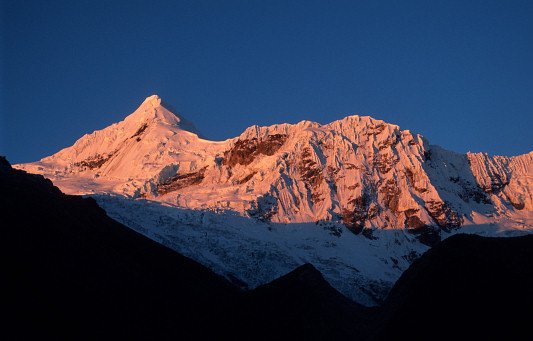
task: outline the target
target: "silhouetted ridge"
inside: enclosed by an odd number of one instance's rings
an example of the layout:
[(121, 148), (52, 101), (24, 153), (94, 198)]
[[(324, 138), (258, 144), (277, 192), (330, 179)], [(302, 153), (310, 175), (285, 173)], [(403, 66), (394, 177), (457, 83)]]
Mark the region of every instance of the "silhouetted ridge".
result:
[(368, 333), (365, 323), (369, 321), (374, 310), (358, 304), (346, 298), (325, 281), (321, 273), (312, 265), (308, 263), (277, 279), (268, 284), (260, 286), (248, 294), (246, 303), (249, 314), (255, 314), (257, 317), (248, 328), (255, 331), (260, 338), (265, 340), (282, 339), (322, 340), (348, 339), (361, 338)]
[(11, 168), (11, 166), (9, 162), (7, 160), (5, 156), (0, 156), (0, 168), (4, 168), (8, 167)]
[[(205, 267), (137, 233), (109, 218), (93, 199), (64, 195), (48, 180), (39, 175), (34, 175), (12, 169), (5, 158), (0, 158), (0, 206), (2, 210), (0, 241), (2, 269), (2, 306), (7, 315), (3, 321), (11, 332), (19, 338), (38, 337), (65, 337), (71, 339), (131, 338), (152, 339), (168, 339), (182, 337), (187, 339), (204, 338), (215, 332), (229, 334), (229, 303), (238, 300), (238, 291)], [(203, 328), (204, 321), (209, 321), (214, 329)]]
[(382, 329), (379, 339), (385, 340), (396, 339), (420, 340), (425, 339), (499, 339), (514, 340), (531, 338), (529, 326), (533, 317), (533, 235), (509, 238), (489, 238), (473, 235), (462, 234), (453, 236), (436, 245), (411, 265), (398, 280), (382, 308), (382, 316), (377, 320), (383, 322)]

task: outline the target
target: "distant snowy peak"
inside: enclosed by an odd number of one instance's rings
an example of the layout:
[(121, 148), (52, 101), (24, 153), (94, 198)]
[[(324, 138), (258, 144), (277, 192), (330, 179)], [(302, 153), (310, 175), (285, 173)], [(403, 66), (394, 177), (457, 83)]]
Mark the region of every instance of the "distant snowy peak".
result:
[[(399, 126), (387, 123), (381, 120), (378, 120), (368, 116), (351, 115), (339, 120), (323, 125), (316, 122), (304, 120), (296, 124), (278, 124), (262, 127), (255, 125), (248, 127), (239, 137), (239, 139), (261, 138), (265, 138), (269, 135), (280, 134), (284, 134), (294, 136), (300, 134), (309, 134), (309, 132), (314, 132), (318, 134), (328, 134), (337, 133), (342, 134), (350, 138), (355, 138), (358, 134), (375, 133), (380, 133), (385, 132), (381, 135), (401, 134)], [(410, 133), (407, 129), (403, 133)]]
[(51, 156), (45, 158), (36, 163), (22, 165), (21, 168), (31, 172), (68, 175), (89, 172), (97, 177), (104, 176), (116, 179), (145, 179), (150, 178), (162, 168), (176, 160), (168, 155), (177, 155), (184, 152), (188, 145), (193, 148), (199, 144), (203, 137), (193, 124), (169, 105), (164, 103), (159, 96), (154, 95), (147, 98), (138, 109), (123, 120), (105, 128), (85, 135), (75, 142), (73, 146), (66, 148)]
[(152, 95), (146, 99), (136, 111), (127, 117), (126, 117), (125, 122), (132, 122), (134, 125), (156, 123), (176, 126), (183, 130), (194, 133), (203, 139), (203, 136), (194, 125), (191, 121), (185, 118), (175, 109), (170, 105), (166, 103), (157, 95)]
[(91, 193), (111, 193), (137, 198), (142, 197), (188, 209), (226, 211), (271, 223), (322, 222), (335, 232), (341, 225), (355, 233), (380, 228), (417, 230), (430, 227), (449, 232), (465, 224), (485, 223), (508, 218), (526, 225), (533, 220), (533, 153), (515, 157), (490, 157), (484, 154), (458, 154), (430, 144), (422, 136), (372, 117), (353, 115), (327, 124), (305, 121), (294, 124), (278, 124), (264, 127), (250, 126), (239, 137), (218, 142), (202, 139), (193, 124), (155, 95), (146, 99), (137, 110), (122, 121), (83, 137), (72, 146), (38, 162), (17, 166), (32, 172), (46, 174), (67, 192), (80, 194)]

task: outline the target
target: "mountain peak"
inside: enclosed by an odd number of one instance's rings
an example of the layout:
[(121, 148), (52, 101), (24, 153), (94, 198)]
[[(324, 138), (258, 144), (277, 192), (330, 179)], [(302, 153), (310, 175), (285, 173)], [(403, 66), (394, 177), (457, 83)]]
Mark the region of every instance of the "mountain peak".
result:
[(148, 97), (144, 100), (143, 104), (150, 104), (154, 106), (160, 105), (161, 101), (161, 98), (157, 95), (155, 94)]
[(156, 94), (155, 94), (146, 98), (143, 102), (140, 107), (148, 108), (152, 108), (163, 107), (175, 115), (179, 117), (180, 113), (174, 108), (169, 104), (164, 101), (161, 97)]
[(162, 100), (160, 96), (156, 95), (153, 95), (146, 98), (136, 111), (135, 113), (140, 112), (148, 112), (153, 114), (156, 116), (162, 116), (160, 115), (156, 115), (158, 111), (152, 109), (160, 109), (162, 108), (169, 112), (173, 116), (177, 117), (179, 122), (183, 118), (179, 112), (174, 108), (170, 105), (166, 103)]
[(154, 94), (154, 95), (147, 97), (135, 112), (128, 116), (126, 119), (137, 123), (146, 123), (152, 121), (165, 124), (178, 126), (182, 129), (194, 133), (203, 139), (203, 136), (197, 129), (191, 121), (182, 116), (180, 112), (162, 100), (160, 96)]

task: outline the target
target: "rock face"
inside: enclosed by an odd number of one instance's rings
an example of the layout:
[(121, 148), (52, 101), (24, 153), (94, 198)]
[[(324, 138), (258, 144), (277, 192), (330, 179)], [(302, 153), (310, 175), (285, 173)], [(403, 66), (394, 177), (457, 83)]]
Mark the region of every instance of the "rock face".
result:
[[(325, 125), (304, 121), (294, 125), (284, 124), (263, 127), (251, 126), (239, 137), (220, 142), (203, 140), (194, 126), (158, 97), (153, 96), (146, 99), (140, 107), (123, 121), (83, 137), (72, 146), (38, 162), (15, 166), (32, 172), (44, 174), (65, 191), (80, 194), (104, 192), (151, 199), (189, 209), (223, 210), (275, 223), (293, 223), (325, 221), (344, 226), (356, 234), (370, 228), (414, 230), (432, 228), (449, 232), (465, 224), (490, 221), (502, 217), (523, 221), (531, 219), (533, 207), (533, 153), (512, 157), (489, 156), (485, 154), (457, 154), (429, 144), (422, 136), (370, 117), (352, 116)], [(84, 181), (84, 185), (68, 186)]]

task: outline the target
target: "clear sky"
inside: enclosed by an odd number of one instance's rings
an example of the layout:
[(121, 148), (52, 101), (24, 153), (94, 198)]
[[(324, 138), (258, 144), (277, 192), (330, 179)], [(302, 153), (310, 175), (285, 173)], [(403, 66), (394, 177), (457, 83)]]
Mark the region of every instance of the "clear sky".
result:
[(433, 144), (462, 153), (469, 151), (511, 156), (533, 151), (533, 1), (309, 1), (230, 1), (111, 1), (44, 1), (0, 0), (0, 155), (6, 155), (11, 163), (35, 161), (71, 145), (81, 136), (119, 121), (136, 109), (147, 96), (157, 94), (191, 120), (209, 139), (220, 140), (237, 136), (248, 126), (298, 122), (305, 119), (325, 123), (353, 114), (369, 115), (423, 135)]

